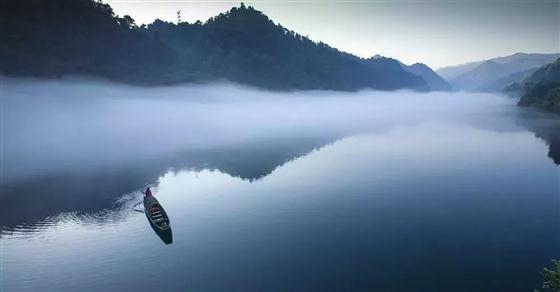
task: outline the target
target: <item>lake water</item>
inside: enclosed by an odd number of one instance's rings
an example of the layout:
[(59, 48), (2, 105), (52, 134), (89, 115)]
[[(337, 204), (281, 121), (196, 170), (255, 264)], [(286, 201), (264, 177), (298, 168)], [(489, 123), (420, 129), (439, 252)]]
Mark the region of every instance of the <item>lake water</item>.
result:
[[(382, 92), (367, 91), (352, 93), (320, 92), (272, 93), (225, 84), (158, 88), (142, 88), (76, 80), (57, 82), (4, 79), (2, 83), (2, 154), (0, 268), (0, 291), (371, 291), (532, 291), (543, 283), (539, 272), (560, 254), (560, 117), (516, 107), (514, 100), (495, 94)], [(134, 205), (141, 200), (140, 190), (150, 184), (171, 219), (172, 244), (165, 244)]]

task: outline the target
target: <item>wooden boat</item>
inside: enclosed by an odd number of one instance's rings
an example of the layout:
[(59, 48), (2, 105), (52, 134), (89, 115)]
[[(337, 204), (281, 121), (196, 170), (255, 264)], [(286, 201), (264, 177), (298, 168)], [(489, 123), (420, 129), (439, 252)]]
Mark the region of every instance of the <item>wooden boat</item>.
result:
[(157, 199), (153, 196), (145, 196), (143, 201), (144, 205), (144, 210), (149, 222), (156, 229), (161, 231), (170, 230), (171, 227), (169, 218), (163, 207), (159, 203)]

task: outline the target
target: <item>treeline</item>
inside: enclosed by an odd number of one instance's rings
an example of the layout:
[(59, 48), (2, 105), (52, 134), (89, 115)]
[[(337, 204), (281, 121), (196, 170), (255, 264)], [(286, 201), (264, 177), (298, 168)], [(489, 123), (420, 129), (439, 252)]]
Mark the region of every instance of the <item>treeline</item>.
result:
[(366, 88), (389, 90), (404, 88), (427, 89), (427, 85), (422, 78), (401, 69), (389, 68), (383, 63), (369, 62), (350, 54), (342, 52), (323, 43), (318, 43), (274, 23), (263, 13), (243, 4), (204, 22), (174, 24), (157, 20), (151, 24), (138, 27), (130, 16), (117, 17), (108, 4), (90, 0), (33, 0), (17, 1), (2, 1), (0, 8), (0, 32), (4, 39), (0, 46), (0, 69), (2, 74), (13, 76), (29, 76), (54, 78), (66, 75), (83, 75), (100, 77), (123, 82), (146, 85), (225, 80), (262, 87), (282, 90), (295, 89), (318, 89), (351, 90)]

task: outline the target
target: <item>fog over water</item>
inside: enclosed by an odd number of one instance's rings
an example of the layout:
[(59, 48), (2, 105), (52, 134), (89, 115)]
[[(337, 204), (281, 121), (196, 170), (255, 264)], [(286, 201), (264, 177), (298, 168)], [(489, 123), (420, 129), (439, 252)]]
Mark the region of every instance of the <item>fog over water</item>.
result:
[(492, 94), (388, 92), (363, 91), (352, 93), (319, 91), (286, 93), (270, 92), (228, 84), (145, 88), (97, 82), (23, 81), (9, 79), (4, 83), (3, 98), (3, 125), (5, 165), (4, 179), (8, 182), (53, 172), (75, 171), (76, 166), (82, 171), (139, 160), (154, 159), (186, 150), (219, 148), (257, 141), (290, 137), (337, 137), (365, 131), (382, 130), (409, 123), (448, 121), (483, 124), (480, 118), (484, 112), (500, 111), (512, 107), (513, 101)]
[[(166, 87), (137, 87), (80, 79), (47, 81), (2, 78), (0, 88), (2, 177), (0, 184), (0, 257), (5, 281), (0, 281), (1, 291), (106, 291), (110, 290), (227, 291), (529, 291), (540, 286), (540, 270), (560, 255), (560, 117), (515, 106), (516, 100), (499, 94), (448, 92), (332, 92), (328, 91), (272, 92), (225, 83)], [(173, 236), (163, 236), (151, 227), (142, 210), (135, 212), (135, 204), (142, 199), (141, 188), (151, 185), (170, 218)], [(158, 281), (145, 281), (146, 274), (152, 274)]]

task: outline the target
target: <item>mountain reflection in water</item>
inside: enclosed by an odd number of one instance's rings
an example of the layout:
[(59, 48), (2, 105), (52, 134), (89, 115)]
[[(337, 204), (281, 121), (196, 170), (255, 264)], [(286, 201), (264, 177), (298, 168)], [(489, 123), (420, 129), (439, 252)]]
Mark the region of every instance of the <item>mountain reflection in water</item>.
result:
[(548, 156), (556, 165), (560, 165), (560, 118), (556, 115), (548, 113), (539, 112), (536, 110), (528, 109), (517, 113), (516, 120), (519, 125), (528, 131), (533, 132), (536, 137), (542, 139), (548, 146)]
[[(138, 191), (143, 186), (154, 181), (168, 170), (190, 169), (195, 170), (219, 170), (230, 175), (251, 181), (264, 177), (286, 162), (311, 152), (337, 140), (333, 137), (298, 137), (293, 139), (265, 141), (256, 141), (251, 144), (237, 145), (233, 148), (221, 148), (195, 150), (173, 156), (121, 165), (117, 167), (108, 167), (102, 172), (90, 172), (66, 174), (50, 174), (27, 180), (2, 185), (3, 202), (0, 206), (0, 219), (4, 233), (13, 228), (20, 230), (34, 229), (33, 225), (37, 223), (40, 228), (51, 225), (54, 220), (82, 220), (89, 223), (119, 220), (122, 210), (126, 207), (123, 202), (128, 195), (120, 195)], [(505, 129), (499, 128), (490, 130), (500, 132), (528, 130), (548, 145), (548, 156), (556, 165), (560, 165), (560, 119), (549, 114), (526, 110), (515, 114), (515, 121), (520, 129)]]
[[(143, 215), (132, 211), (129, 206), (138, 200), (138, 194), (122, 199), (116, 221), (98, 221), (99, 226), (75, 226), (83, 222), (62, 221), (35, 234), (17, 233), (9, 234), (5, 243), (8, 287), (33, 287), (34, 283), (21, 278), (20, 269), (36, 275), (35, 269), (46, 269), (46, 255), (35, 254), (34, 247), (42, 242), (74, 242), (69, 252), (50, 244), (41, 252), (64, 258), (80, 250), (80, 246), (88, 241), (115, 241), (95, 248), (95, 257), (110, 258), (117, 252), (120, 260), (106, 262), (85, 256), (86, 264), (74, 264), (75, 271), (65, 271), (74, 277), (92, 270), (104, 277), (101, 282), (82, 277), (80, 282), (54, 283), (43, 273), (38, 278), (44, 286), (71, 289), (76, 287), (119, 288), (135, 288), (139, 266), (170, 266), (161, 272), (159, 286), (142, 283), (152, 289), (180, 290), (182, 286), (195, 290), (223, 290), (229, 287), (238, 287), (232, 290), (252, 290), (253, 279), (262, 279), (264, 287), (274, 286), (274, 291), (285, 291), (294, 285), (302, 290), (342, 289), (347, 285), (334, 275), (341, 272), (360, 285), (357, 290), (367, 290), (373, 278), (379, 290), (404, 291), (419, 287), (426, 290), (436, 282), (441, 291), (492, 291), (504, 286), (510, 291), (534, 286), (540, 275), (529, 276), (557, 253), (560, 235), (553, 232), (558, 218), (557, 168), (546, 156), (546, 147), (529, 132), (521, 131), (498, 132), (466, 126), (426, 124), (396, 128), (384, 133), (355, 135), (343, 138), (283, 164), (261, 179), (251, 181), (216, 170), (170, 170), (158, 177), (156, 194), (173, 221), (173, 244), (159, 249)], [(33, 256), (24, 267), (15, 257), (23, 252), (16, 244), (22, 236), (31, 239)], [(392, 282), (403, 274), (410, 274), (414, 281)], [(423, 263), (425, 271), (415, 278), (416, 267)], [(508, 263), (497, 271), (493, 268), (505, 259)], [(472, 280), (464, 280), (464, 272), (473, 275)], [(437, 264), (425, 264), (432, 259), (437, 259)], [(219, 280), (209, 281), (216, 275), (222, 275)], [(104, 275), (104, 270), (113, 271), (111, 276)], [(144, 250), (151, 250), (146, 258)]]
[[(88, 90), (67, 103), (67, 97), (39, 99), (17, 95), (33, 90), (26, 87), (7, 90), (5, 134), (10, 137), (5, 152), (9, 175), (1, 183), (0, 214), (5, 290), (93, 290), (292, 291), (356, 290), (371, 291), (530, 291), (539, 286), (539, 271), (560, 254), (559, 213), (558, 152), (560, 129), (558, 116), (517, 108), (513, 101), (497, 95), (386, 93), (325, 93), (326, 99), (297, 93), (294, 99), (249, 91), (250, 103), (215, 99), (211, 101), (119, 97), (137, 89), (104, 90), (102, 96), (115, 95), (103, 102), (94, 101)], [(150, 184), (156, 185), (156, 195), (172, 221), (173, 235), (154, 233), (145, 215), (134, 211), (134, 204), (141, 200), (140, 190)], [(145, 91), (149, 94), (186, 92), (195, 99), (200, 90), (164, 88)], [(152, 106), (157, 117), (144, 124), (133, 119)], [(147, 283), (143, 276), (151, 272), (162, 281)], [(32, 114), (24, 115), (20, 105), (30, 103)]]
[[(112, 216), (112, 214), (106, 214), (107, 210), (119, 210), (125, 208), (122, 200), (118, 200), (123, 193), (139, 192), (142, 187), (157, 180), (157, 178), (170, 169), (217, 170), (251, 181), (259, 179), (269, 174), (276, 168), (284, 163), (307, 153), (330, 142), (329, 138), (317, 137), (313, 138), (300, 138), (287, 141), (258, 141), (253, 144), (238, 145), (234, 148), (197, 150), (174, 156), (122, 165), (116, 168), (108, 167), (103, 172), (62, 174), (54, 174), (23, 181), (6, 184), (2, 186), (5, 204), (0, 205), (0, 220), (4, 228), (32, 228), (35, 223), (46, 219), (51, 220), (61, 213), (70, 212), (77, 218), (99, 217), (91, 214), (102, 214), (102, 216)], [(49, 200), (45, 200), (45, 196), (49, 196)]]

